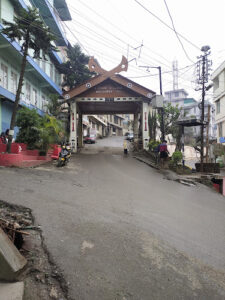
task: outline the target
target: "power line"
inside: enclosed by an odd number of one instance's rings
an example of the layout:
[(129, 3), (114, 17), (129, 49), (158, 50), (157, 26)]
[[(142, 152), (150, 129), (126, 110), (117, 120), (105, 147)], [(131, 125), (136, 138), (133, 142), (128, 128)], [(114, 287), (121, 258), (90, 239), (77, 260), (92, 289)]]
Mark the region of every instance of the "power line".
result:
[[(72, 9), (73, 7), (70, 9), (75, 12), (75, 13), (79, 15), (79, 17), (85, 18), (86, 21), (87, 19), (87, 17), (83, 15), (78, 11), (74, 9)], [(104, 31), (104, 27), (103, 29), (99, 24), (96, 25), (96, 22), (93, 22), (93, 24), (102, 30)], [(85, 27), (89, 29), (86, 29), (86, 30), (90, 31), (91, 29), (90, 30), (89, 28), (85, 26)], [(82, 26), (84, 26), (82, 23), (82, 25), (78, 22), (80, 26), (84, 27)], [(191, 80), (183, 79), (189, 82)], [(90, 18), (88, 18), (88, 21), (91, 22)], [(163, 63), (160, 61), (159, 60), (160, 64), (165, 64)], [(77, 23), (77, 21), (74, 21), (74, 23)], [(92, 32), (95, 34), (96, 34), (96, 32)], [(152, 63), (155, 64), (155, 62)], [(116, 51), (115, 48), (114, 50)], [(126, 43), (125, 41), (124, 43)]]
[[(51, 6), (54, 10), (54, 11), (58, 16), (60, 19), (59, 13), (55, 9), (49, 2), (49, 0), (46, 1), (51, 5)], [(75, 38), (77, 40), (76, 36), (72, 33), (71, 29), (66, 25), (66, 26), (69, 30), (71, 33)], [(83, 49), (85, 49), (86, 51), (89, 55), (90, 57), (90, 54), (88, 52), (81, 43), (79, 41), (79, 43)], [(100, 27), (100, 30), (101, 28), (102, 27), (97, 24), (98, 23), (93, 22), (96, 26)], [(120, 41), (123, 42), (123, 41), (114, 35), (111, 35), (116, 38)], [(109, 31), (105, 30), (106, 32), (110, 33)], [(95, 51), (96, 53), (96, 50)]]
[[(138, 72), (141, 70), (137, 69), (133, 66), (129, 66), (134, 69), (134, 67), (137, 73), (138, 70)], [(55, 13), (59, 16), (58, 12), (53, 8)], [(75, 38), (77, 42), (77, 39), (75, 35), (73, 33), (73, 35)], [(111, 47), (110, 48), (112, 49), (116, 51), (116, 50)], [(62, 37), (58, 35), (56, 35), (59, 37)], [(96, 52), (97, 52), (95, 48), (94, 50)], [(79, 44), (81, 44), (80, 41)], [(47, 6), (46, 3), (45, 5)], [(107, 59), (109, 60), (108, 57)], [(52, 8), (52, 5), (51, 6)], [(71, 30), (70, 31), (71, 33)]]
[[(153, 13), (147, 8), (137, 0), (133, 0), (145, 10), (153, 16), (163, 24), (171, 30), (173, 31), (175, 30), (171, 27), (156, 15)], [(202, 50), (199, 47), (194, 44), (189, 40), (179, 33), (177, 31), (177, 34), (190, 44), (194, 47), (199, 50)]]
[[(75, 33), (72, 33), (70, 29), (69, 30), (76, 40), (77, 43), (78, 41), (78, 45), (79, 43), (81, 47), (86, 50), (87, 53), (89, 54), (88, 52), (81, 43), (78, 39), (74, 34)], [(57, 37), (61, 38), (61, 36), (57, 34), (50, 31), (53, 34)], [(40, 27), (36, 26), (32, 24), (30, 25), (38, 28), (41, 30), (44, 30)], [(90, 29), (87, 27), (79, 23), (79, 25), (87, 28), (88, 31), (88, 28), (90, 32), (91, 29)], [(54, 6), (53, 8), (55, 13), (59, 16), (58, 12), (54, 9)], [(29, 21), (25, 19), (20, 17), (22, 19), (27, 22)], [(100, 35), (98, 34), (92, 30), (93, 33), (97, 35)], [(108, 39), (110, 42), (116, 44), (113, 42)], [(116, 50), (112, 48), (112, 47), (110, 48), (114, 50)], [(50, 3), (51, 7), (53, 6)], [(104, 39), (106, 38), (102, 36)], [(45, 6), (47, 7), (46, 3)], [(124, 42), (125, 44), (127, 43), (125, 42)], [(119, 44), (118, 47), (120, 47)], [(68, 26), (67, 27), (68, 29)], [(108, 45), (107, 46), (108, 48)]]
[[(126, 19), (126, 14), (120, 14), (121, 11), (118, 9), (116, 8), (118, 7), (114, 7), (113, 4), (115, 4), (115, 2), (113, 3), (109, 0), (106, 2), (109, 3), (109, 1), (112, 7), (113, 7), (116, 12), (116, 13), (120, 15), (122, 20), (126, 22), (125, 23), (129, 24), (128, 23)], [(150, 48), (149, 46), (148, 48), (148, 44), (147, 46), (145, 42), (145, 49), (149, 50), (151, 52), (155, 55), (156, 55), (167, 62), (168, 63), (170, 64), (171, 62), (163, 56)], [(132, 39), (137, 42), (138, 42), (133, 36), (132, 35)], [(139, 36), (140, 33), (139, 32), (135, 32), (138, 33), (135, 35)]]
[(182, 48), (185, 54), (189, 61), (190, 60), (192, 62), (193, 62), (188, 55), (180, 38), (175, 28), (172, 16), (171, 15), (170, 11), (167, 4), (166, 0), (164, 0), (165, 5), (169, 16), (170, 17), (173, 29), (178, 40), (181, 45)]
[[(140, 41), (138, 41), (132, 36), (131, 35), (120, 28), (98, 13), (93, 9), (86, 4), (84, 4), (82, 0), (78, 0), (81, 4), (96, 14), (96, 15), (102, 19), (106, 22), (110, 24), (113, 28), (115, 28), (119, 30), (119, 32), (122, 32), (129, 37), (134, 41), (138, 43), (140, 43)], [(159, 54), (155, 52), (149, 48), (148, 48), (149, 50), (162, 58), (166, 61), (169, 62), (168, 60)], [(73, 8), (73, 7), (71, 4), (70, 6)], [(123, 18), (124, 20), (124, 15)]]
[[(78, 16), (84, 19), (88, 22), (94, 24), (94, 26), (95, 26), (101, 30), (106, 32), (108, 34), (112, 36), (119, 41), (127, 46), (130, 43), (128, 43), (124, 40), (123, 40), (117, 36), (116, 36), (109, 31), (107, 30), (97, 23), (91, 20), (90, 17), (88, 17), (84, 15), (70, 5), (70, 7), (71, 11), (75, 12)], [(160, 61), (155, 58), (154, 59), (154, 60), (159, 62), (161, 64), (166, 66), (167, 67), (169, 66), (167, 65), (161, 61)], [(76, 23), (78, 22), (76, 21), (72, 21)], [(151, 50), (150, 50), (150, 51), (154, 52)], [(148, 54), (147, 56), (149, 57)]]
[[(102, 53), (98, 51), (97, 50), (92, 48), (89, 45), (89, 49), (93, 49), (94, 51), (95, 52), (100, 54), (100, 55), (105, 57), (107, 61), (111, 61), (112, 62), (116, 61), (116, 59), (114, 60), (109, 58)], [(142, 73), (142, 70), (141, 70), (137, 68), (134, 67), (136, 66), (129, 66), (129, 68), (135, 69), (136, 73), (137, 71), (141, 73)], [(33, 24), (30, 25), (37, 28), (40, 28), (38, 29), (42, 30), (44, 29), (40, 27)], [(19, 18), (25, 20), (23, 21), (29, 23), (29, 21), (28, 20), (21, 17)], [(135, 76), (137, 77), (132, 77), (135, 78), (140, 78), (143, 76)], [(47, 61), (44, 62), (50, 65), (52, 64)], [(147, 77), (150, 75), (145, 75), (142, 77)], [(65, 67), (62, 67), (66, 70), (69, 70)], [(165, 73), (169, 73), (172, 71), (167, 71), (169, 72), (163, 72)], [(39, 61), (43, 61), (42, 59), (38, 59)], [(111, 49), (116, 50), (114, 49), (110, 47)], [(62, 36), (56, 35), (60, 37)], [(130, 76), (129, 78), (131, 78)], [(143, 71), (144, 73), (144, 70)]]
[[(134, 78), (149, 77), (158, 76), (158, 74), (151, 74), (149, 75), (142, 76), (136, 77), (128, 77), (130, 78)], [(189, 71), (191, 67), (192, 68), (195, 64), (191, 65), (178, 69), (179, 70), (177, 71), (182, 70), (187, 68), (190, 68), (187, 70), (183, 73), (182, 74), (182, 75), (188, 71)], [(172, 71), (164, 71), (166, 72), (162, 72), (162, 74), (166, 74), (174, 72)]]

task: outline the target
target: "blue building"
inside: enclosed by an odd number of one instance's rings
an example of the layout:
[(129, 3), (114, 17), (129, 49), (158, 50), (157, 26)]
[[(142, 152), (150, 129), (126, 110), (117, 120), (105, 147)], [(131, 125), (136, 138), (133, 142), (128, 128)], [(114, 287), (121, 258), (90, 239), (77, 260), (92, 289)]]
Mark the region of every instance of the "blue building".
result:
[[(46, 60), (32, 59), (32, 51), (29, 52), (20, 102), (20, 105), (36, 109), (41, 116), (45, 113), (50, 94), (56, 94), (60, 97), (62, 94), (61, 84), (62, 80), (62, 76), (58, 70), (58, 65), (66, 61), (66, 49), (68, 44), (63, 27), (63, 21), (72, 20), (65, 0), (0, 0), (0, 29), (3, 28), (2, 20), (13, 22), (14, 16), (17, 15), (20, 8), (28, 9), (28, 6), (37, 7), (41, 17), (57, 38), (55, 44), (60, 52), (51, 52)], [(19, 43), (10, 41), (6, 36), (0, 33), (0, 132), (5, 131), (10, 125), (12, 110), (19, 79), (20, 68), (22, 60), (21, 47)]]

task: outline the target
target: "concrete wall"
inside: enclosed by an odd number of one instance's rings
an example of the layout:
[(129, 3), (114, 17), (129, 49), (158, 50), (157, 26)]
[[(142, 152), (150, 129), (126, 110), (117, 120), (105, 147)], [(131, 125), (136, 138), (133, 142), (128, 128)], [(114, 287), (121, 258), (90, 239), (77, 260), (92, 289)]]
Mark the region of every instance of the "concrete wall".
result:
[[(1, 122), (1, 132), (4, 131), (5, 133), (6, 129), (9, 129), (9, 125), (11, 120), (12, 110), (12, 106), (13, 104), (9, 102), (4, 102), (2, 103), (1, 104), (1, 114), (0, 118)], [(18, 132), (18, 127), (15, 127), (14, 132), (14, 138), (15, 138)]]

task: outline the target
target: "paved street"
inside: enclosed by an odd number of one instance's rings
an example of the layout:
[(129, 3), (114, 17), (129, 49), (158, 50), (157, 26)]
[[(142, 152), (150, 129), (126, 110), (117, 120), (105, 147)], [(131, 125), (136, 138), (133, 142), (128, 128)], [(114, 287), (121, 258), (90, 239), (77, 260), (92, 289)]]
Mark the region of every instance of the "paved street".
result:
[(114, 137), (97, 141), (97, 145), (86, 145), (80, 154), (74, 155), (68, 167), (58, 169), (52, 164), (32, 169), (0, 168), (1, 199), (12, 203), (24, 205), (32, 209), (37, 223), (41, 225), (46, 245), (56, 263), (62, 271), (69, 286), (70, 298), (78, 300), (101, 300), (200, 299), (204, 300), (225, 299), (225, 198), (199, 183), (196, 187), (188, 187), (176, 182), (164, 179), (162, 174), (129, 156), (123, 156), (123, 137)]

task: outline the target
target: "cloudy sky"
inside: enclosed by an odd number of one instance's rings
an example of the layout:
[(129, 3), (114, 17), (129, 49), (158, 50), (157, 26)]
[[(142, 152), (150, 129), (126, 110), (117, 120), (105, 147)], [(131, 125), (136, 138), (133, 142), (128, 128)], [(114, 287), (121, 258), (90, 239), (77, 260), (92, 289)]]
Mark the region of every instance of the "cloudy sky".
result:
[[(173, 90), (172, 62), (177, 59), (179, 72), (178, 87), (186, 89), (190, 97), (194, 96), (199, 101), (201, 92), (195, 92), (194, 73), (197, 56), (201, 55), (201, 47), (208, 44), (211, 48), (211, 58), (213, 62), (213, 70), (225, 60), (225, 40), (224, 36), (225, 26), (224, 20), (225, 0), (190, 0), (186, 1), (181, 0), (66, 0), (73, 20), (66, 23), (67, 36), (72, 44), (79, 43), (85, 53), (97, 58), (102, 67), (109, 70), (118, 65), (121, 60), (122, 55), (128, 56), (129, 65), (128, 72), (121, 74), (159, 93), (159, 83), (157, 69), (144, 68), (139, 66), (161, 66), (163, 74), (163, 91)], [(174, 31), (169, 28), (172, 24), (167, 8), (169, 9), (176, 31), (185, 38), (180, 37), (181, 44)]]

